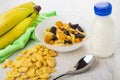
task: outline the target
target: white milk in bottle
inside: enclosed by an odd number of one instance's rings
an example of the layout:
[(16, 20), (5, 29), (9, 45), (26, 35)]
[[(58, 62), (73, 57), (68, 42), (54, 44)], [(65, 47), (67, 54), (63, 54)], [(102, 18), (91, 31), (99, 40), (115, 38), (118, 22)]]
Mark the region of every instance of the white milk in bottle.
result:
[(111, 56), (114, 52), (114, 48), (115, 32), (115, 28), (113, 20), (111, 17), (111, 15), (110, 15), (112, 11), (112, 5), (108, 2), (97, 2), (94, 6), (94, 10), (95, 16), (92, 22), (91, 29), (91, 44), (92, 42), (91, 47), (92, 51), (93, 55), (94, 55), (101, 58), (105, 58)]

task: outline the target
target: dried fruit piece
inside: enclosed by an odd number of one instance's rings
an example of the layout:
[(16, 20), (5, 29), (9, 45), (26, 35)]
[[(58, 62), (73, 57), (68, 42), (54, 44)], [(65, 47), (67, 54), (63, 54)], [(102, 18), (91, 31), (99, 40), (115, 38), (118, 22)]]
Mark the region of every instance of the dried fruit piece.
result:
[(56, 34), (56, 27), (54, 26), (50, 28), (50, 32), (53, 32), (51, 33)]
[(63, 23), (60, 21), (58, 21), (54, 24), (59, 27), (63, 26)]
[(69, 23), (70, 27), (74, 29), (76, 29), (78, 24), (73, 24)]
[(82, 38), (86, 37), (82, 34), (78, 33), (79, 34), (75, 34), (75, 38)]
[(64, 44), (69, 43), (67, 44), (72, 44), (72, 41), (70, 40), (64, 40)]
[(84, 32), (82, 28), (78, 25), (77, 24), (77, 28), (80, 32)]
[(80, 38), (76, 38), (74, 42), (76, 43), (80, 42)]
[(64, 34), (69, 35), (70, 35), (69, 31), (64, 31)]
[(58, 39), (56, 35), (53, 35), (53, 37), (54, 38), (50, 39), (54, 41)]

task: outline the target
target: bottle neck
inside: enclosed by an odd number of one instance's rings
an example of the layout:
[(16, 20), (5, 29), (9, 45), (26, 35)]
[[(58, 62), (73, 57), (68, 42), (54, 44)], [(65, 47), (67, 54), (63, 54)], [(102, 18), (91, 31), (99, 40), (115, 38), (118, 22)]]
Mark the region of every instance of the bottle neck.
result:
[(101, 18), (108, 18), (112, 16), (110, 15), (102, 16), (95, 14), (96, 17)]
[(103, 16), (95, 15), (95, 19), (96, 18), (100, 20), (106, 21), (107, 20), (112, 20), (112, 19), (111, 15)]
[(110, 16), (112, 15), (103, 16), (95, 15), (94, 19), (92, 20), (95, 21), (103, 23), (107, 22), (112, 24), (114, 22), (112, 17)]

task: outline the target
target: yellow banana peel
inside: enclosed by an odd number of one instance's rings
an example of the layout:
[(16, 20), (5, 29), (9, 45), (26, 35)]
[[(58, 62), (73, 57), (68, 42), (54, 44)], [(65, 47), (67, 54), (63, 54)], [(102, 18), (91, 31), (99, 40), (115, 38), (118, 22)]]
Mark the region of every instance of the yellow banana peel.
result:
[(11, 14), (6, 18), (0, 20), (0, 36), (7, 32), (8, 31), (21, 21), (25, 18), (29, 16), (29, 15), (33, 13), (33, 11), (28, 10), (30, 9), (22, 8), (18, 8), (20, 9), (16, 9), (13, 14)]
[(30, 28), (30, 26), (36, 18), (38, 14), (34, 12), (31, 16), (26, 18), (18, 24), (12, 29), (8, 32), (7, 33), (0, 37), (0, 49), (2, 49), (6, 47), (8, 45), (12, 43), (24, 33), (29, 26)]
[(21, 8), (32, 9), (30, 10), (34, 11), (33, 8), (35, 4), (31, 1), (25, 3), (23, 3), (17, 6), (16, 6), (13, 8), (5, 12), (0, 15), (0, 19), (4, 19), (11, 15), (13, 13), (15, 12), (13, 11), (17, 11), (15, 10)]
[(27, 17), (34, 12), (34, 8), (35, 4), (31, 1), (28, 2), (24, 3), (23, 3), (7, 11), (0, 15), (0, 36), (1, 36), (11, 29), (12, 28), (21, 21), (25, 18)]

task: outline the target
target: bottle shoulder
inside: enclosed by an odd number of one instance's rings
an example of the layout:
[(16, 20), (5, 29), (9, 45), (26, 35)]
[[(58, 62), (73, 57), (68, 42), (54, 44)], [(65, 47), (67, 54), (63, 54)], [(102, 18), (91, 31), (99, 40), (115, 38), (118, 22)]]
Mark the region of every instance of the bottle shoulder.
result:
[(107, 21), (107, 20), (110, 21), (108, 20), (113, 21), (113, 19), (111, 15), (107, 16), (101, 16), (95, 15), (93, 19), (97, 20), (101, 20), (104, 21), (102, 20)]
[(114, 23), (114, 21), (112, 17), (110, 16), (101, 16), (103, 17), (99, 16), (95, 16), (92, 21), (91, 24), (100, 24), (104, 25), (105, 24), (109, 24), (113, 25)]

